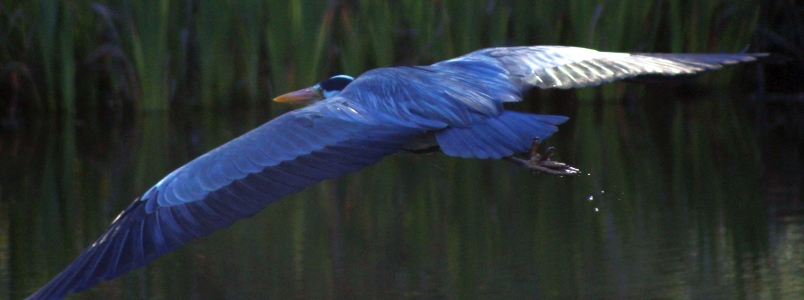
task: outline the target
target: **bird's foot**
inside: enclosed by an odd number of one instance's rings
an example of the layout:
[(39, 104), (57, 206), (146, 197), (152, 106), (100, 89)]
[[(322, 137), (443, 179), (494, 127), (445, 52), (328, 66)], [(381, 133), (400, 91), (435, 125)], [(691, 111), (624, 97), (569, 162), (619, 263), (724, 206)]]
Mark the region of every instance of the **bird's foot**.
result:
[(580, 170), (561, 162), (551, 160), (550, 158), (556, 148), (550, 147), (545, 151), (543, 155), (538, 153), (539, 140), (534, 138), (532, 145), (529, 159), (524, 159), (512, 156), (505, 159), (509, 161), (526, 168), (534, 172), (539, 172), (559, 176), (572, 176), (580, 174)]

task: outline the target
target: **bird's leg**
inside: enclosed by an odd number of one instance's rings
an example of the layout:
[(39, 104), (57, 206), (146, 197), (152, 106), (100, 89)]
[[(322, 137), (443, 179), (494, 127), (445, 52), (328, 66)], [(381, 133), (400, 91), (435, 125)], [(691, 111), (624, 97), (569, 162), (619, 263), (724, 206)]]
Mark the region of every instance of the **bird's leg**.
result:
[(570, 176), (579, 174), (580, 170), (561, 162), (551, 160), (550, 157), (553, 153), (555, 149), (553, 147), (549, 147), (544, 153), (544, 155), (540, 155), (538, 152), (539, 139), (534, 139), (531, 148), (529, 159), (524, 159), (512, 156), (504, 158), (508, 161), (536, 172), (540, 172), (552, 175), (563, 176), (565, 175)]
[(429, 154), (433, 153), (442, 152), (441, 151), (440, 147), (436, 146), (431, 147), (418, 149), (411, 149), (403, 148), (402, 151), (403, 151), (415, 154)]

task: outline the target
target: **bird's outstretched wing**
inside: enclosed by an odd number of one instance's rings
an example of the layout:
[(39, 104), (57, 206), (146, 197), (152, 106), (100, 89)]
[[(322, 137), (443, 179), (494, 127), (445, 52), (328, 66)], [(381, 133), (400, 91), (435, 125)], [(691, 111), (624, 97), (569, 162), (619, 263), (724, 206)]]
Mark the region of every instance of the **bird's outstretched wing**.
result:
[(614, 81), (649, 75), (663, 75), (668, 76), (698, 73), (717, 69), (725, 65), (751, 61), (768, 54), (761, 53), (747, 54), (675, 54), (603, 52), (584, 48), (560, 46), (527, 46), (523, 47), (504, 47), (483, 49), (449, 60), (437, 63), (432, 66), (445, 67), (450, 64), (470, 62), (481, 62), (499, 66), (507, 71), (510, 78), (524, 90), (534, 87), (543, 88), (558, 88), (565, 89), (595, 86)]
[(96, 241), (86, 249), (63, 271), (29, 299), (48, 299), (61, 298), (69, 293), (84, 290), (104, 280), (114, 278), (130, 270), (141, 266), (195, 238), (207, 235), (217, 229), (228, 226), (240, 219), (253, 215), (267, 205), (316, 182), (361, 169), (396, 151), (413, 135), (420, 134), (425, 130), (408, 122), (375, 112), (370, 113), (363, 108), (342, 98), (333, 98), (283, 115), (222, 146), (192, 161), (168, 175), (122, 212)]
[(521, 101), (521, 93), (534, 87), (567, 89), (594, 86), (618, 80), (659, 76), (688, 75), (718, 69), (724, 65), (750, 61), (768, 54), (641, 54), (602, 52), (585, 48), (558, 46), (526, 46), (522, 47), (504, 47), (483, 49), (465, 55), (428, 66), (382, 68), (369, 71), (361, 75), (341, 92), (343, 96), (360, 102), (371, 110), (381, 111), (405, 119), (423, 122), (439, 122), (443, 125), (462, 128), (475, 125), (487, 118), (500, 116), (503, 112), (503, 103)]

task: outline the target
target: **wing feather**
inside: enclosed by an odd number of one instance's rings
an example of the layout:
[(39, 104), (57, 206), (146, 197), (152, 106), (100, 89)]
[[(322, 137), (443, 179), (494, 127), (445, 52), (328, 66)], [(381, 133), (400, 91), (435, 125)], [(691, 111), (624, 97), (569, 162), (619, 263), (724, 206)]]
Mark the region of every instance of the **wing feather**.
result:
[(341, 98), (334, 98), (281, 116), (246, 134), (196, 159), (168, 175), (125, 209), (96, 241), (79, 255), (70, 265), (30, 298), (35, 299), (62, 298), (68, 293), (80, 291), (145, 264), (193, 239), (207, 235), (216, 229), (228, 226), (240, 219), (254, 214), (270, 203), (322, 180), (357, 170), (395, 152), (412, 137), (429, 129), (376, 112), (369, 113), (361, 106)]
[(521, 89), (526, 90), (533, 87), (544, 88), (559, 88), (564, 89), (594, 86), (614, 81), (632, 78), (645, 75), (656, 75), (669, 76), (685, 74), (694, 74), (717, 69), (725, 65), (751, 61), (768, 54), (760, 53), (716, 54), (672, 54), (603, 52), (584, 48), (560, 46), (529, 46), (527, 47), (506, 47), (482, 49), (454, 59), (438, 63), (433, 66), (445, 67), (449, 64), (458, 61), (495, 65), (504, 69), (515, 83), (519, 84)]

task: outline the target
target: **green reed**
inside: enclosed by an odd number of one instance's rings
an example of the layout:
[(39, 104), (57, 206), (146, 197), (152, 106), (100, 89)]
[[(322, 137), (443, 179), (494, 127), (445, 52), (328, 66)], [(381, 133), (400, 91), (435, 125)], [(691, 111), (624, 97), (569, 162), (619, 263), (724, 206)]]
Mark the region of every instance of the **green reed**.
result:
[(37, 22), (41, 24), (39, 36), (41, 61), (39, 62), (44, 72), (44, 76), (45, 88), (42, 94), (46, 94), (48, 99), (47, 104), (48, 109), (52, 111), (56, 107), (54, 91), (55, 79), (55, 66), (56, 52), (57, 28), (58, 2), (54, 1), (39, 1), (40, 9), (36, 11), (41, 15), (35, 16)]
[[(199, 1), (198, 14), (194, 21), (197, 30), (201, 83), (201, 101), (206, 106), (211, 106), (216, 99), (223, 98), (231, 87), (235, 79), (235, 57), (230, 55), (229, 51), (235, 31), (235, 18), (238, 14), (237, 2), (229, 1)], [(249, 56), (248, 52), (243, 55)]]
[(127, 5), (127, 17), (131, 19), (128, 25), (132, 60), (137, 71), (142, 93), (142, 98), (140, 104), (140, 110), (163, 110), (168, 108), (169, 102), (167, 98), (168, 94), (169, 78), (167, 74), (168, 59), (170, 50), (168, 46), (168, 37), (173, 34), (169, 30), (169, 24), (171, 9), (170, 1), (164, 0), (147, 0)]
[[(84, 91), (108, 80), (123, 99), (131, 99), (135, 110), (164, 110), (171, 106), (217, 106), (241, 103), (256, 105), (279, 93), (309, 85), (333, 73), (345, 72), (356, 75), (370, 68), (402, 64), (427, 64), (489, 46), (549, 44), (564, 44), (618, 51), (737, 52), (749, 45), (757, 20), (758, 4), (755, 0), (686, 2), (682, 1), (523, 1), (351, 1), (340, 3), (303, 0), (291, 1), (262, 1), (150, 0), (146, 2), (113, 1), (90, 2), (10, 1), (0, 11), (7, 43), (0, 45), (0, 58), (6, 75), (29, 69), (35, 93), (24, 93), (23, 104), (35, 110), (61, 110), (67, 112), (99, 103), (98, 94)], [(606, 91), (603, 95), (617, 95), (617, 91)], [(11, 83), (9, 75), (1, 79)], [(25, 91), (18, 83), (14, 88)], [(588, 97), (593, 92), (580, 92)]]

